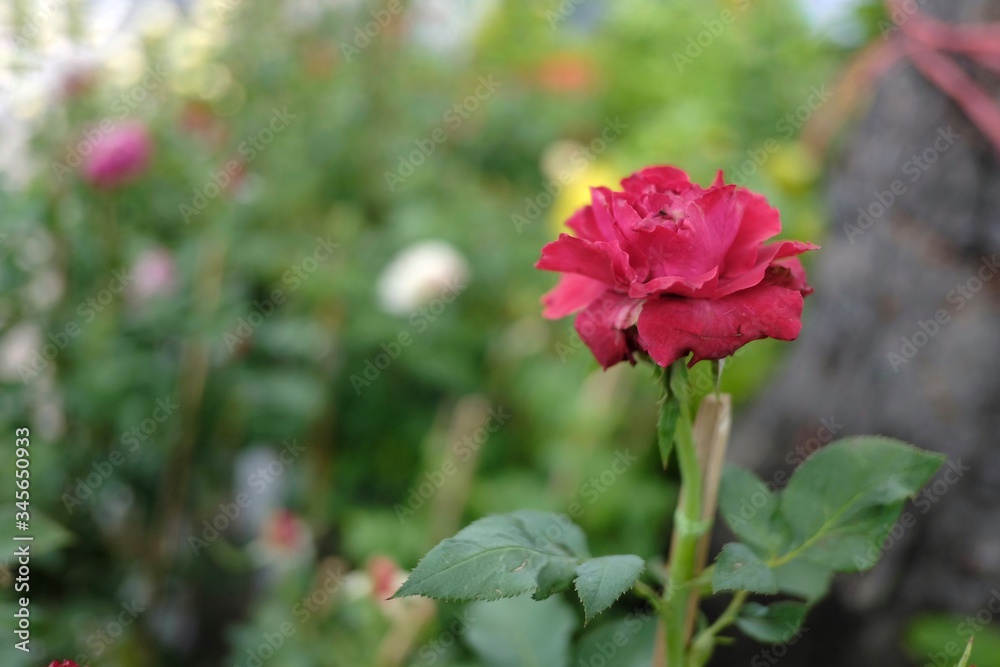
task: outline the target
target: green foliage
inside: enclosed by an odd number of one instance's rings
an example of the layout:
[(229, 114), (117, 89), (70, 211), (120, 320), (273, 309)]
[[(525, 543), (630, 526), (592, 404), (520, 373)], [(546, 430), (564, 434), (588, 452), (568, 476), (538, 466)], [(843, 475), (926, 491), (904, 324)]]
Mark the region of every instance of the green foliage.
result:
[[(990, 625), (984, 624), (973, 615), (922, 614), (916, 617), (908, 624), (904, 633), (904, 644), (908, 653), (917, 661), (929, 661), (947, 665), (954, 662), (960, 667), (966, 664), (981, 666), (1000, 664), (1000, 631)], [(999, 598), (994, 592), (991, 600)]]
[(638, 580), (644, 568), (644, 561), (637, 556), (627, 555), (590, 558), (584, 535), (567, 517), (523, 509), (510, 514), (486, 517), (475, 522), (439, 544), (423, 558), (394, 597), (418, 595), (445, 600), (494, 600), (532, 593), (536, 599), (545, 599), (574, 585), (589, 620), (611, 605)]
[(859, 437), (840, 441), (822, 449), (808, 459), (797, 469), (781, 495), (780, 511), (782, 532), (789, 536), (778, 553), (777, 562), (786, 562), (798, 557), (825, 565), (837, 572), (864, 571), (874, 566), (875, 560), (865, 556), (873, 544), (881, 546), (882, 540), (898, 518), (905, 500), (915, 495), (946, 459), (944, 455), (920, 450), (891, 439), (874, 437)]
[(532, 666), (539, 667), (568, 665), (571, 653), (571, 637), (578, 625), (578, 620), (570, 607), (561, 598), (552, 598), (541, 602), (524, 599), (501, 600), (495, 603), (476, 603), (469, 606), (469, 615), (472, 620), (465, 639), (485, 667), (513, 667)]
[(678, 438), (690, 438), (692, 427), (690, 409), (690, 404), (693, 394), (691, 390), (691, 381), (685, 361), (681, 360), (662, 370), (662, 380), (663, 390), (657, 426), (658, 445), (663, 469), (667, 468), (671, 452)]
[(734, 564), (750, 566), (752, 584), (769, 583), (762, 573), (762, 568), (772, 572), (779, 589), (812, 600), (824, 594), (831, 572), (859, 572), (873, 567), (882, 549), (882, 541), (897, 520), (906, 499), (914, 496), (946, 459), (943, 455), (923, 451), (893, 439), (866, 436), (841, 440), (826, 447), (807, 459), (795, 472), (783, 491), (774, 494), (748, 471), (727, 469), (720, 497), (720, 510), (729, 527), (748, 544), (729, 545), (723, 554), (737, 552), (739, 559), (720, 559), (716, 576), (728, 585)]
[(807, 609), (805, 605), (797, 602), (779, 602), (768, 605), (749, 603), (742, 608), (735, 622), (738, 628), (750, 637), (760, 642), (769, 644), (786, 642), (798, 633), (806, 614)]
[(645, 567), (643, 560), (636, 555), (619, 555), (594, 558), (582, 562), (576, 568), (575, 588), (584, 607), (586, 619), (590, 620), (613, 604), (638, 581)]
[(779, 588), (774, 574), (770, 567), (748, 546), (740, 543), (730, 543), (725, 546), (716, 560), (712, 581), (713, 591), (740, 590), (761, 593), (775, 593)]
[(587, 631), (578, 640), (574, 659), (571, 664), (575, 666), (603, 664), (609, 667), (648, 667), (653, 661), (653, 653), (658, 622), (655, 614), (650, 613), (632, 612), (625, 617), (602, 624)]

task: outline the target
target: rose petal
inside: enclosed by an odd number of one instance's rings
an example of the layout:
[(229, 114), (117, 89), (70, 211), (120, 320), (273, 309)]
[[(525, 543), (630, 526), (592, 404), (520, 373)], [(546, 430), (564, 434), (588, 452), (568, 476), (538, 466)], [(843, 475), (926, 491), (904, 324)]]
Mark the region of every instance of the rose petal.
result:
[(637, 322), (640, 343), (658, 364), (665, 367), (693, 351), (692, 364), (703, 359), (720, 359), (728, 356), (748, 342), (767, 337), (783, 340), (794, 340), (800, 332), (803, 297), (799, 291), (770, 284), (763, 284), (722, 298), (710, 300), (678, 297), (663, 297), (647, 301), (643, 306)]
[(644, 193), (668, 190), (679, 191), (692, 186), (689, 176), (682, 170), (669, 166), (657, 166), (643, 169), (622, 180), (621, 184), (626, 191), (636, 193)]
[(535, 265), (539, 269), (583, 275), (602, 282), (609, 286), (620, 286), (624, 288), (635, 279), (635, 272), (628, 266), (628, 258), (617, 243), (592, 242), (562, 233), (557, 240), (543, 247), (541, 259)]
[(575, 329), (605, 370), (621, 361), (634, 362), (625, 330), (631, 328), (635, 323), (643, 302), (631, 299), (622, 294), (609, 290), (590, 304), (575, 320)]
[(644, 283), (633, 283), (629, 288), (629, 296), (633, 298), (643, 298), (665, 294), (689, 297), (708, 297), (716, 291), (718, 268), (714, 268), (700, 275), (690, 278), (682, 278), (674, 276), (655, 278)]
[(597, 225), (594, 215), (592, 207), (588, 205), (577, 210), (569, 219), (565, 224), (575, 232), (577, 237), (590, 241), (608, 241), (612, 239), (605, 238), (602, 232)]
[(761, 243), (777, 235), (781, 230), (780, 216), (778, 210), (769, 205), (764, 197), (743, 188), (738, 188), (736, 196), (743, 202), (743, 215), (739, 229), (732, 241), (723, 261), (722, 276), (735, 276), (752, 269), (757, 263), (757, 251)]
[(781, 259), (773, 263), (768, 267), (765, 279), (768, 283), (791, 289), (797, 290), (805, 296), (814, 292), (813, 288), (808, 285), (807, 278), (805, 271), (799, 259), (795, 257)]
[(685, 288), (675, 293), (691, 296), (719, 273), (719, 267), (738, 228), (742, 204), (734, 196), (735, 186), (712, 190), (692, 202), (675, 201), (674, 208), (660, 212), (654, 219), (647, 219), (632, 229), (628, 239), (623, 245), (635, 274), (641, 275), (640, 267), (648, 269), (650, 278), (643, 288), (633, 285), (629, 293), (634, 297), (652, 293), (663, 293), (672, 286), (677, 285)]
[(785, 241), (757, 248), (757, 260), (755, 265), (744, 273), (732, 278), (720, 280), (714, 296), (723, 296), (737, 292), (759, 284), (764, 280), (768, 267), (776, 260), (793, 256), (819, 248), (813, 244), (799, 241)]
[(563, 274), (555, 287), (541, 298), (544, 305), (543, 316), (550, 319), (558, 319), (586, 307), (607, 290), (607, 285), (599, 281), (583, 276), (575, 274)]

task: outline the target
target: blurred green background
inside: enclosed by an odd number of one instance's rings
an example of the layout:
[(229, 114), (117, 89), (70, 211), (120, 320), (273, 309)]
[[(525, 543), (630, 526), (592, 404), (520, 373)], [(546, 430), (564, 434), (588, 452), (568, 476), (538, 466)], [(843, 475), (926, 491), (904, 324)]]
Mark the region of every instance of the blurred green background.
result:
[[(879, 11), (863, 3), (832, 22), (793, 2), (619, 0), (388, 2), (302, 0), (37, 4), (17, 0), (7, 7), (3, 76), (0, 274), (0, 422), (9, 442), (0, 449), (2, 470), (14, 471), (13, 429), (31, 428), (32, 654), (1, 645), (0, 664), (21, 667), (66, 657), (94, 667), (144, 665), (587, 665), (603, 637), (632, 621), (642, 637), (608, 664), (647, 664), (653, 624), (625, 616), (634, 599), (586, 630), (574, 608), (560, 599), (484, 607), (383, 600), (428, 547), (480, 515), (528, 507), (574, 513), (598, 553), (664, 553), (675, 495), (673, 480), (660, 472), (654, 445), (656, 391), (649, 368), (600, 370), (567, 321), (543, 321), (538, 299), (556, 280), (531, 266), (593, 184), (607, 185), (648, 164), (673, 163), (707, 184), (721, 167), (729, 178), (764, 193), (782, 211), (786, 236), (821, 243), (825, 232), (818, 197), (823, 145), (838, 135), (827, 124), (811, 134), (837, 69), (878, 32)], [(145, 124), (153, 147), (149, 165), (120, 188), (96, 188), (72, 162), (101, 122)], [(767, 381), (782, 348), (764, 341), (744, 349), (725, 374), (724, 387), (744, 402)], [(7, 620), (16, 605), (11, 572), (4, 571), (0, 605)], [(638, 458), (622, 475), (607, 473), (621, 456)]]

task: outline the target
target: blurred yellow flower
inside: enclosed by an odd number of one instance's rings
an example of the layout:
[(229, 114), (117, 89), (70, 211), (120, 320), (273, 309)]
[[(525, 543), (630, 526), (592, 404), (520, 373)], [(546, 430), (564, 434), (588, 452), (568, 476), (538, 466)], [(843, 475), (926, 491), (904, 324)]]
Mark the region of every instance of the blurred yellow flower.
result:
[(555, 198), (549, 212), (549, 223), (554, 235), (571, 232), (564, 224), (576, 210), (590, 203), (590, 188), (600, 186), (617, 187), (620, 180), (618, 172), (605, 162), (585, 159), (589, 156), (587, 148), (575, 142), (563, 141), (552, 145), (543, 154), (541, 162), (542, 171), (549, 181), (560, 183), (564, 186)]

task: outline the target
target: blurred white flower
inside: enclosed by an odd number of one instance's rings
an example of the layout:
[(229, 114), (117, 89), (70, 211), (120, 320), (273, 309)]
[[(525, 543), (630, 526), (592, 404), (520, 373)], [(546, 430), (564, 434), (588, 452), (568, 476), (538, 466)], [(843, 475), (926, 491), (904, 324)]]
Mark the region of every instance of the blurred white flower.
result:
[(445, 0), (414, 0), (410, 11), (414, 17), (413, 34), (415, 41), (427, 49), (449, 56), (460, 55), (464, 52), (468, 52), (474, 40), (491, 13), (498, 4), (497, 0), (481, 0), (477, 2), (459, 3), (449, 2)]
[(425, 241), (411, 246), (398, 253), (383, 271), (377, 282), (377, 293), (382, 308), (391, 314), (400, 315), (409, 314), (446, 292), (455, 293), (462, 290), (469, 276), (469, 266), (463, 255), (452, 245), (443, 241)]
[(42, 344), (42, 334), (40, 329), (37, 325), (27, 322), (22, 322), (12, 327), (0, 341), (0, 379), (7, 381), (15, 381), (19, 382), (22, 380), (19, 368), (28, 365)]
[(864, 35), (857, 9), (863, 4), (862, 0), (800, 0), (800, 5), (808, 21), (817, 32), (824, 35), (841, 44), (853, 46), (857, 45)]
[(173, 292), (176, 286), (176, 265), (173, 257), (167, 249), (160, 246), (156, 246), (141, 253), (132, 266), (131, 272), (134, 277), (129, 289), (129, 297), (138, 302), (143, 302), (157, 296), (169, 294)]
[(40, 311), (47, 311), (59, 302), (64, 292), (65, 282), (61, 273), (53, 267), (37, 272), (26, 287), (25, 294), (27, 300)]
[[(30, 150), (31, 129), (29, 124), (25, 121), (17, 119), (7, 113), (0, 106), (0, 179), (4, 188), (10, 191), (19, 191), (24, 189), (38, 169), (37, 162)], [(7, 91), (0, 87), (0, 97), (5, 96)]]
[(356, 601), (370, 597), (373, 590), (373, 582), (369, 574), (363, 570), (354, 570), (347, 574), (343, 580), (343, 591), (348, 600)]

